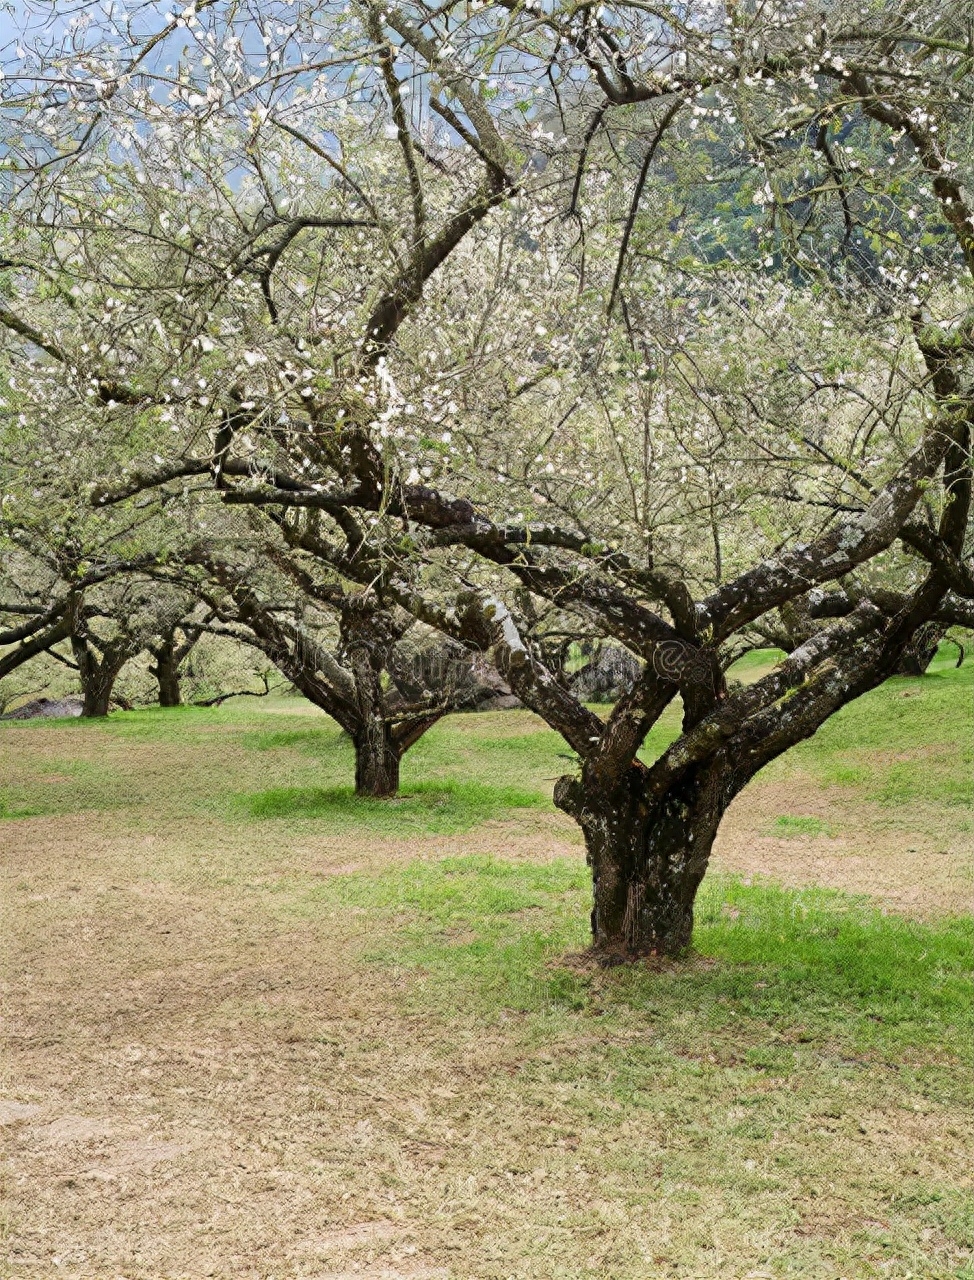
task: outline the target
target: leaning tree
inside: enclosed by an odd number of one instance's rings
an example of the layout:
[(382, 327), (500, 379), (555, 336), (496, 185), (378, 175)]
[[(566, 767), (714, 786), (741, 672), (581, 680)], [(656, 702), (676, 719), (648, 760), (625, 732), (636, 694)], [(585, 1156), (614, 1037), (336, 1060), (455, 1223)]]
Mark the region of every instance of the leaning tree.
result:
[[(971, 49), (964, 4), (934, 0), (918, 14), (842, 3), (750, 6), (702, 2), (676, 6), (362, 5), (340, 16), (319, 9), (262, 25), (265, 65), (255, 68), (242, 19), (219, 6), (194, 6), (179, 20), (189, 52), (166, 72), (154, 61), (174, 30), (120, 52), (119, 40), (44, 51), (44, 72), (20, 90), (34, 99), (14, 201), (23, 243), (10, 258), (11, 301), (0, 317), (18, 343), (20, 397), (57, 371), (127, 457), (128, 475), (94, 485), (91, 501), (105, 509), (155, 489), (169, 512), (192, 511), (204, 486), (219, 503), (257, 508), (299, 556), (336, 572), (468, 646), (492, 651), (520, 697), (564, 736), (579, 760), (554, 797), (582, 826), (594, 879), (593, 942), (606, 958), (680, 952), (690, 941), (693, 904), (723, 812), (762, 767), (895, 670), (917, 629), (941, 618), (965, 618), (974, 595), (969, 536), (972, 369)], [(622, 644), (641, 660), (641, 671), (604, 721), (575, 698), (534, 633), (538, 601)], [(799, 613), (810, 621), (801, 640), (763, 681), (730, 693), (723, 672), (760, 625), (792, 624)], [(683, 731), (653, 764), (637, 756), (649, 729), (679, 696)], [(102, 87), (85, 98), (69, 72), (88, 57)]]

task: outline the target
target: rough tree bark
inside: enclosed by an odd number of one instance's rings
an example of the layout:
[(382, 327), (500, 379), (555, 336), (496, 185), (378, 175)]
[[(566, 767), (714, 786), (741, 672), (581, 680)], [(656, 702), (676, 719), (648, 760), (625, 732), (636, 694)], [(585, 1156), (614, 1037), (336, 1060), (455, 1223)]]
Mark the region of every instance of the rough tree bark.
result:
[(355, 751), (355, 792), (359, 795), (377, 798), (396, 796), (399, 788), (401, 755), (390, 739), (388, 727), (381, 717), (376, 717), (355, 734), (353, 740)]
[[(847, 601), (848, 614), (813, 633), (766, 677), (729, 695), (719, 674), (715, 651), (686, 644), (680, 656), (674, 643), (658, 666), (651, 662), (602, 722), (556, 684), (519, 638), (509, 614), (496, 612), (504, 671), (523, 700), (560, 731), (582, 758), (580, 776), (563, 776), (555, 786), (555, 803), (581, 825), (593, 881), (592, 938), (594, 954), (607, 965), (650, 955), (677, 957), (691, 945), (695, 896), (705, 874), (719, 825), (728, 806), (759, 769), (812, 733), (841, 706), (893, 675), (911, 638), (942, 596), (942, 586), (932, 580), (911, 596), (898, 597), (895, 612), (885, 613), (871, 600)], [(683, 734), (650, 766), (633, 757), (646, 732), (679, 688), (684, 702)]]
[(89, 636), (73, 634), (71, 638), (72, 648), (77, 666), (82, 690), (82, 717), (106, 717), (109, 713), (114, 685), (123, 667), (135, 651), (121, 640), (105, 645), (100, 656)]
[(651, 796), (647, 768), (637, 761), (630, 765), (619, 784), (608, 791), (601, 781), (565, 776), (557, 782), (554, 799), (557, 806), (574, 818), (582, 828), (594, 886), (591, 925), (593, 947), (603, 961), (609, 964), (647, 955), (676, 956), (689, 948), (693, 927), (693, 907), (697, 891), (705, 874), (719, 823), (728, 802), (728, 770), (719, 762), (692, 771), (659, 799)]
[(386, 700), (382, 686), (382, 673), (388, 666), (390, 652), (405, 628), (396, 626), (389, 615), (380, 609), (365, 594), (345, 597), (341, 610), (341, 646), (353, 682), (357, 724), (352, 735), (355, 751), (355, 794), (379, 798), (395, 795), (398, 791), (401, 754), (387, 713)]

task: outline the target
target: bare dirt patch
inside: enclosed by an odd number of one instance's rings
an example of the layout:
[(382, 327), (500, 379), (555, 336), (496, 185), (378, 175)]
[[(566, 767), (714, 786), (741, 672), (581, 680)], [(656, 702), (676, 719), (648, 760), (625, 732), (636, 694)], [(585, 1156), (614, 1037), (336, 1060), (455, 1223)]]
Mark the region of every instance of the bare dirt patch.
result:
[(386, 1268), (379, 1270), (369, 1269), (364, 1271), (359, 1268), (349, 1271), (316, 1273), (312, 1280), (448, 1280), (449, 1274), (446, 1268), (421, 1266), (402, 1267), (394, 1270)]
[(5, 1125), (18, 1123), (31, 1118), (39, 1113), (42, 1109), (39, 1105), (8, 1100), (0, 1100), (0, 1124)]
[(476, 738), (507, 738), (540, 733), (551, 733), (552, 731), (544, 721), (533, 712), (523, 708), (503, 711), (487, 711), (462, 714), (453, 718), (451, 728)]
[(399, 1229), (395, 1223), (380, 1220), (376, 1221), (353, 1224), (341, 1230), (319, 1235), (316, 1242), (319, 1248), (326, 1249), (341, 1249), (377, 1240), (387, 1239), (396, 1235)]
[(437, 861), (444, 858), (476, 855), (497, 857), (514, 861), (549, 862), (557, 859), (584, 856), (584, 845), (576, 824), (564, 814), (528, 810), (523, 817), (487, 821), (473, 831), (447, 835), (410, 835), (406, 837), (383, 837), (367, 833), (329, 834), (310, 841), (305, 838), (289, 850), (279, 849), (281, 857), (274, 860), (274, 873), (299, 872), (325, 878), (374, 870), (383, 866), (415, 861)]
[(57, 1146), (67, 1146), (86, 1143), (104, 1137), (112, 1131), (112, 1124), (109, 1120), (75, 1115), (66, 1115), (45, 1124), (32, 1127), (31, 1139), (42, 1147)]

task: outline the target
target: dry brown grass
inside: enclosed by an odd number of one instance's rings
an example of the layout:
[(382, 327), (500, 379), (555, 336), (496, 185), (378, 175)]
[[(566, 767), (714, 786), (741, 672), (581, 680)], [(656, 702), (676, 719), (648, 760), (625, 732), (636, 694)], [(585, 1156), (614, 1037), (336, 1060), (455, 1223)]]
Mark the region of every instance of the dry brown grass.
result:
[[(714, 866), (743, 875), (762, 875), (788, 885), (827, 885), (847, 892), (867, 894), (888, 908), (919, 916), (967, 912), (974, 901), (971, 842), (945, 826), (943, 810), (935, 803), (910, 806), (908, 823), (880, 804), (823, 790), (812, 779), (799, 777), (783, 781), (759, 781), (733, 802), (722, 824), (714, 850)], [(829, 824), (838, 834), (782, 837), (773, 833), (773, 823), (782, 814), (809, 815)]]

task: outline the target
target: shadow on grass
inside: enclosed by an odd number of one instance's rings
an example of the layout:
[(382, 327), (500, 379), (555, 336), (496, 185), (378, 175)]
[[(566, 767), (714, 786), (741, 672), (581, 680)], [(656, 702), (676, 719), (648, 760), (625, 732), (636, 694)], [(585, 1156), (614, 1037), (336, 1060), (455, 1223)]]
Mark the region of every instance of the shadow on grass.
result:
[(792, 890), (717, 876), (706, 883), (699, 897), (693, 954), (684, 961), (601, 970), (584, 958), (590, 890), (585, 866), (563, 860), (540, 866), (475, 857), (413, 863), (375, 878), (360, 874), (341, 877), (316, 890), (316, 898), (366, 909), (376, 921), (389, 917), (389, 934), (377, 945), (374, 933), (366, 959), (423, 975), (410, 997), (448, 1017), (464, 1007), (472, 1015), (567, 1013), (579, 1017), (639, 1019), (663, 1045), (670, 1040), (732, 1062), (744, 1054), (751, 1065), (773, 1071), (790, 1071), (796, 1051), (862, 1053), (889, 1061), (918, 1053), (923, 1060), (943, 1062), (971, 1054), (974, 922), (964, 918), (922, 923), (883, 913), (863, 899), (821, 890)]
[(513, 787), (493, 786), (481, 783), (440, 780), (405, 784), (395, 798), (377, 799), (357, 796), (351, 787), (313, 788), (277, 788), (240, 798), (247, 812), (253, 819), (319, 819), (342, 826), (355, 826), (374, 831), (394, 833), (454, 833), (468, 830), (489, 819), (501, 816), (511, 810), (548, 807), (547, 798), (535, 792)]

